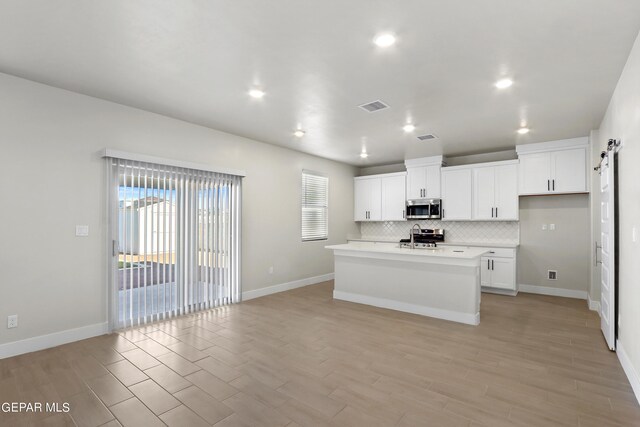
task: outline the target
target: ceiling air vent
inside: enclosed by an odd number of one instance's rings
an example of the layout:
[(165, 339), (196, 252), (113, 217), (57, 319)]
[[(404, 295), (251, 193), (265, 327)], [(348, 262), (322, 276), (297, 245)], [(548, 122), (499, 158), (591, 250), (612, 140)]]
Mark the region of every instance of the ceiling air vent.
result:
[(379, 100), (378, 100), (371, 102), (360, 105), (359, 104), (359, 108), (361, 108), (366, 111), (370, 113), (376, 112), (384, 109), (389, 108), (389, 106), (383, 102)]
[(426, 141), (430, 140), (437, 139), (437, 136), (433, 134), (426, 134), (424, 135), (418, 136), (417, 138), (422, 141)]

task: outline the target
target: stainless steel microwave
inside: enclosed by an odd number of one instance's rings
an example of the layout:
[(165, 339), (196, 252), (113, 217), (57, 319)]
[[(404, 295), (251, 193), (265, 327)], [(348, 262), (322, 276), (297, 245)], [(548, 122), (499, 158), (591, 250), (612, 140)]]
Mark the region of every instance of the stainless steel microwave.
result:
[(413, 199), (411, 200), (407, 200), (406, 209), (406, 219), (441, 219), (441, 199)]

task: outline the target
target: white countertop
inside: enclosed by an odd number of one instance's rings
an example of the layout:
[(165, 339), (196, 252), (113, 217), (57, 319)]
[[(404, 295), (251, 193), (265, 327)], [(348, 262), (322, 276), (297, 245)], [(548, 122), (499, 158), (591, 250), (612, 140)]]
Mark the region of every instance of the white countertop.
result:
[[(489, 241), (477, 242), (460, 242), (452, 241), (448, 242), (438, 243), (439, 246), (451, 246), (474, 247), (499, 248), (510, 248), (514, 249), (519, 247), (519, 243), (501, 242), (493, 242)], [(349, 238), (348, 241), (356, 243), (359, 242), (392, 243), (397, 244), (400, 239), (386, 239), (364, 238)]]
[(462, 247), (459, 244), (454, 247), (444, 245), (433, 249), (418, 249), (400, 248), (397, 242), (393, 243), (357, 242), (352, 242), (345, 244), (326, 246), (325, 248), (340, 252), (353, 252), (375, 254), (386, 255), (401, 256), (407, 258), (419, 257), (419, 259), (430, 259), (435, 261), (436, 259), (465, 260), (471, 260), (480, 257), (487, 252), (486, 249), (475, 247)]

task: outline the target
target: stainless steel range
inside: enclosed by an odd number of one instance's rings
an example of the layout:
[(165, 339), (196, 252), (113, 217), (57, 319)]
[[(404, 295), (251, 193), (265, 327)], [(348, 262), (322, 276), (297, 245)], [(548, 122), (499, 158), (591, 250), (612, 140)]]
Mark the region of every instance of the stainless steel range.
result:
[[(411, 231), (413, 239), (405, 239), (401, 239), (399, 243), (401, 248), (431, 249), (436, 248), (437, 244), (445, 241), (445, 229), (422, 229), (416, 225)], [(413, 247), (412, 245), (412, 241), (413, 240)]]

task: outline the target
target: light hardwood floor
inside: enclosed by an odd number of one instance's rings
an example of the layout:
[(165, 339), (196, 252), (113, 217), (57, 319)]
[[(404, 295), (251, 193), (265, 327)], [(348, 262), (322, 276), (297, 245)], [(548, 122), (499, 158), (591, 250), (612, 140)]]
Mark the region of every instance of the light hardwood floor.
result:
[(0, 361), (0, 402), (70, 402), (70, 414), (0, 414), (0, 425), (155, 426), (298, 426), (497, 426), (530, 425), (605, 426), (640, 425), (640, 409), (615, 354), (607, 351), (599, 330), (599, 318), (580, 300), (524, 294), (513, 297), (482, 294), (481, 324), (476, 327), (332, 300), (332, 281), (250, 301)]

